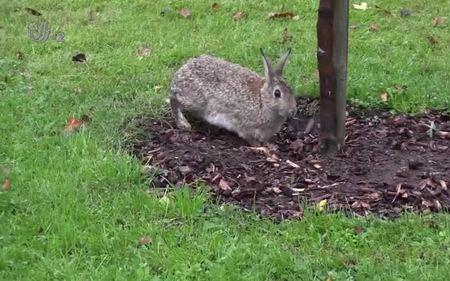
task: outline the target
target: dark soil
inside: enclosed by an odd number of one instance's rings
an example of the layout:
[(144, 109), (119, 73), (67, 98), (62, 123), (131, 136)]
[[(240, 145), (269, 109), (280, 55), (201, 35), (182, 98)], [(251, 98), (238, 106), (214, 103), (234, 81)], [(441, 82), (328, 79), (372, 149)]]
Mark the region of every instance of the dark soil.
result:
[[(211, 191), (218, 201), (236, 204), (247, 210), (254, 210), (259, 213), (277, 218), (300, 217), (304, 204), (331, 211), (341, 210), (359, 215), (373, 214), (388, 217), (397, 217), (402, 211), (427, 212), (448, 211), (450, 207), (450, 133), (450, 116), (446, 113), (431, 112), (423, 116), (413, 117), (402, 115), (391, 116), (388, 111), (364, 112), (350, 108), (346, 126), (347, 131), (346, 148), (336, 157), (326, 157), (319, 154), (317, 117), (318, 100), (301, 98), (298, 102), (298, 116), (287, 121), (285, 125), (265, 149), (251, 148), (235, 134), (200, 123), (191, 132), (176, 129), (172, 119), (157, 120), (143, 118), (136, 120), (134, 124), (144, 135), (132, 145), (132, 153), (141, 159), (147, 172), (154, 175), (150, 188), (154, 192), (163, 190), (171, 184), (176, 186), (202, 181), (211, 187)], [(441, 132), (434, 131), (430, 138), (429, 126), (433, 123)]]

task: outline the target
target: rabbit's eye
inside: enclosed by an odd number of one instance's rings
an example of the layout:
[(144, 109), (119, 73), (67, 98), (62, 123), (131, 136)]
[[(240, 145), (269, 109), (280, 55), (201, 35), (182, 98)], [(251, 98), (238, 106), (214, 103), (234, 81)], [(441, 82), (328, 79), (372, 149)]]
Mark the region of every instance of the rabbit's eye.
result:
[(276, 98), (280, 98), (281, 96), (281, 91), (278, 89), (277, 88), (274, 92), (275, 99)]

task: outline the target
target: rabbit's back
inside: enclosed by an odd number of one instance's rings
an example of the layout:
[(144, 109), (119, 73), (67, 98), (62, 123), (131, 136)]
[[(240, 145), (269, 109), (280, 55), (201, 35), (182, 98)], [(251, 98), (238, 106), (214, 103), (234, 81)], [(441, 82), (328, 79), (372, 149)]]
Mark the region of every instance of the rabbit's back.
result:
[(203, 55), (189, 60), (175, 73), (171, 86), (171, 91), (177, 98), (183, 104), (191, 107), (204, 108), (208, 103), (217, 102), (222, 104), (225, 103), (229, 106), (240, 107), (247, 103), (255, 103), (259, 94), (260, 85), (262, 84), (262, 78), (256, 73), (237, 64), (231, 63), (219, 58), (207, 55)]

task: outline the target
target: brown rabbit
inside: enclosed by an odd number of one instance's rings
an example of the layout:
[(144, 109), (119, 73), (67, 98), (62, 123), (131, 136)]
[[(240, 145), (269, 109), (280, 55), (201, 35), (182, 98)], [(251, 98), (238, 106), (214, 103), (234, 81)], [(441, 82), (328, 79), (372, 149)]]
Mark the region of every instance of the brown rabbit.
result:
[(292, 88), (283, 80), (282, 73), (291, 49), (286, 52), (278, 61), (274, 68), (264, 54), (260, 48), (264, 66), (264, 77), (260, 77), (258, 74), (239, 65), (221, 59), (206, 55), (191, 59), (176, 72), (171, 83), (171, 107), (178, 127), (190, 130), (191, 126), (183, 114), (183, 111), (191, 112), (209, 123), (234, 132), (253, 146), (257, 146), (265, 142), (278, 132), (286, 119), (296, 113), (296, 102)]

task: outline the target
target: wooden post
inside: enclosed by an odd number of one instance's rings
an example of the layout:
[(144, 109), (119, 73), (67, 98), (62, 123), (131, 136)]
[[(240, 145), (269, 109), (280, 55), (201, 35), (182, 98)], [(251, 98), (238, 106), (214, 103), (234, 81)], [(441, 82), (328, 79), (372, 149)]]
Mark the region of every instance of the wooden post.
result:
[(318, 11), (317, 31), (318, 47), (317, 54), (320, 82), (320, 123), (321, 129), (320, 138), (322, 151), (326, 154), (333, 153), (343, 148), (345, 136), (346, 102), (348, 43), (348, 22), (349, 0), (320, 0)]

